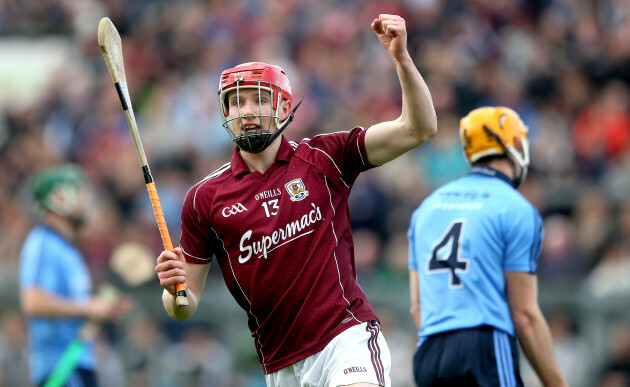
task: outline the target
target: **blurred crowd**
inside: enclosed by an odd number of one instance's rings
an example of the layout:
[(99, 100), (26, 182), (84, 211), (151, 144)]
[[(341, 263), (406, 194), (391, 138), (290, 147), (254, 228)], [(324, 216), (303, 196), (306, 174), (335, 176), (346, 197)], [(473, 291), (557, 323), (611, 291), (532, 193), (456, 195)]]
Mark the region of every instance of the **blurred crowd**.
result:
[[(406, 233), (411, 213), (436, 186), (468, 172), (458, 137), (459, 118), (477, 106), (504, 105), (516, 109), (530, 129), (532, 167), (521, 191), (542, 213), (546, 232), (538, 269), (541, 306), (551, 325), (557, 357), (570, 386), (630, 386), (630, 137), (630, 2), (625, 0), (266, 0), (155, 1), (151, 0), (0, 0), (0, 386), (27, 386), (24, 322), (19, 310), (17, 273), (20, 245), (34, 221), (28, 190), (29, 174), (44, 166), (68, 160), (80, 164), (92, 182), (94, 212), (79, 241), (96, 282), (120, 282), (107, 264), (114, 249), (126, 243), (143, 243), (157, 256), (162, 247), (134, 147), (116, 92), (95, 39), (99, 19), (108, 15), (121, 33), (128, 86), (145, 148), (173, 239), (178, 242), (180, 209), (188, 187), (229, 160), (234, 147), (220, 124), (217, 94), (220, 71), (247, 61), (264, 61), (282, 66), (291, 78), (294, 99), (304, 100), (285, 136), (292, 140), (394, 119), (400, 111), (400, 89), (391, 60), (369, 27), (379, 13), (396, 13), (406, 18), (410, 51), (430, 89), (438, 116), (438, 135), (418, 149), (385, 166), (361, 175), (350, 197), (359, 282), (379, 313), (393, 357), (392, 380), (395, 386), (411, 386), (411, 360), (416, 340), (408, 302)], [(125, 290), (137, 300), (138, 309), (120, 325), (105, 327), (98, 343), (103, 386), (264, 386), (264, 381), (245, 322), (246, 318), (228, 295), (217, 267), (212, 268), (200, 312), (188, 323), (171, 322), (161, 307), (158, 281)], [(538, 386), (535, 375), (523, 364), (527, 386)]]

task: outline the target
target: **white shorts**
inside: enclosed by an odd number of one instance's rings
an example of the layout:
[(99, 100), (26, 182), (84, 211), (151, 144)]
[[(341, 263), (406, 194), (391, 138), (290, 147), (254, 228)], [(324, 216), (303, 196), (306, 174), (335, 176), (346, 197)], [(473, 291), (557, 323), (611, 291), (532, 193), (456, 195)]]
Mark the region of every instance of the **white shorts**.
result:
[(375, 321), (369, 321), (348, 329), (337, 336), (321, 351), (280, 370), (265, 376), (267, 387), (332, 387), (343, 386), (358, 383), (370, 383), (375, 385), (387, 387), (391, 386), (390, 376), (391, 360), (389, 349), (385, 340), (380, 331), (380, 325)]

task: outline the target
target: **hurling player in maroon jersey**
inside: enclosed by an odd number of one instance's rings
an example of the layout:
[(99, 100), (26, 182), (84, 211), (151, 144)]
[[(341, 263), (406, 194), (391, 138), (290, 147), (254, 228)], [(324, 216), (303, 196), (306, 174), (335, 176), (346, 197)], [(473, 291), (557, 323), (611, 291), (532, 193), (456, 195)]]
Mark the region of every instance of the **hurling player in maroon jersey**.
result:
[[(436, 134), (436, 117), (429, 91), (408, 52), (405, 21), (400, 16), (383, 14), (372, 22), (372, 28), (394, 62), (402, 90), (402, 113), (397, 119), (365, 128), (357, 127), (348, 131), (320, 135), (297, 142), (290, 142), (281, 134), (292, 119), (295, 111), (288, 78), (280, 67), (258, 62), (246, 63), (224, 71), (220, 78), (219, 101), (223, 114), (224, 126), (236, 145), (232, 160), (193, 186), (187, 194), (182, 211), (182, 232), (180, 246), (172, 252), (163, 251), (157, 259), (156, 271), (165, 290), (162, 298), (167, 314), (178, 320), (185, 320), (197, 310), (211, 260), (216, 259), (230, 293), (245, 311), (268, 386), (390, 386), (390, 355), (377, 318), (356, 280), (348, 200), (351, 188), (359, 173), (387, 162), (420, 145)], [(175, 301), (175, 284), (186, 282), (189, 306), (177, 307)]]

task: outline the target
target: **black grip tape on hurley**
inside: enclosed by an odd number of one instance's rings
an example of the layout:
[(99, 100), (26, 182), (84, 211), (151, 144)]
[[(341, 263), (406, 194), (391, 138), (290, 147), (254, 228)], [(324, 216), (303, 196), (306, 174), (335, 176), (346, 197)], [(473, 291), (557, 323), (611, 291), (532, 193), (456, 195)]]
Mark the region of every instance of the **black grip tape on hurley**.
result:
[(120, 82), (116, 82), (118, 83), (115, 83), (115, 87), (122, 105), (124, 110), (127, 111), (128, 109), (128, 107), (126, 99), (123, 93), (122, 88), (120, 85)]
[(153, 179), (148, 165), (144, 165), (143, 167), (142, 165), (143, 177), (144, 175), (145, 184), (149, 184), (149, 183), (153, 182)]

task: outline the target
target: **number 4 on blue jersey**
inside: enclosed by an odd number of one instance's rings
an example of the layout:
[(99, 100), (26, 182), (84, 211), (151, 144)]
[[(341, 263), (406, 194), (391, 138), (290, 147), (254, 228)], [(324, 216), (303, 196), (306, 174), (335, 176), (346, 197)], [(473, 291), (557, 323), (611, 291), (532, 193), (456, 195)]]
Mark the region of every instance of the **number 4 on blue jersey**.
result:
[(431, 248), (431, 256), (427, 263), (427, 274), (432, 274), (440, 272), (449, 271), (449, 288), (461, 288), (463, 285), (456, 272), (464, 274), (468, 272), (469, 259), (459, 257), (461, 251), (460, 247), (464, 227), (465, 219), (454, 219), (451, 223), (444, 234), (440, 238)]

